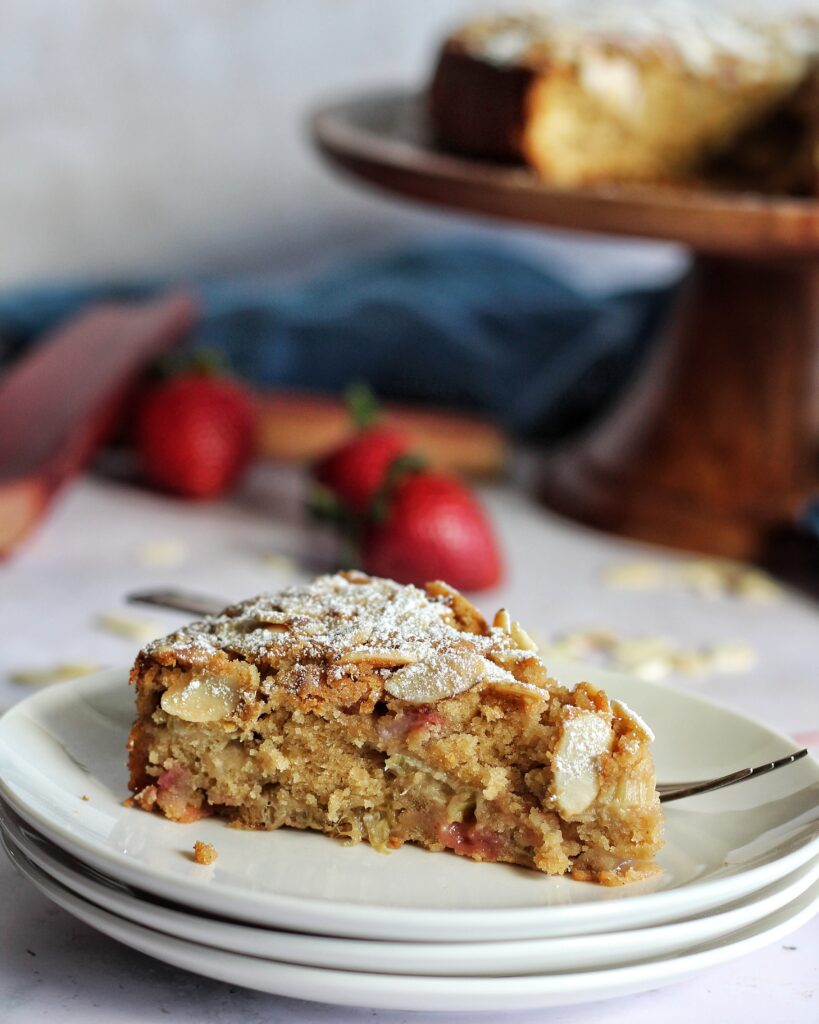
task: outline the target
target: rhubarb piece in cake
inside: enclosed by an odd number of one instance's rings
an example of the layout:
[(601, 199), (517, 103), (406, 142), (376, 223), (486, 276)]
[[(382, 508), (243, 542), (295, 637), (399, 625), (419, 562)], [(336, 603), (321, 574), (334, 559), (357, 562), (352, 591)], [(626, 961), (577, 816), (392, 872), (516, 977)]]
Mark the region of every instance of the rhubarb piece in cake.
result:
[(661, 843), (661, 817), (650, 750), (651, 732), (638, 716), (588, 682), (568, 690), (549, 678), (529, 636), (502, 611), (491, 626), (461, 594), (439, 581), (421, 589), (355, 573), (320, 577), (310, 584), (246, 601), (147, 646), (138, 656), (131, 677), (137, 692), (137, 718), (130, 736), (130, 785), (137, 805), (183, 823), (214, 814), (249, 829), (309, 828), (386, 851), (409, 842), (483, 861), (500, 861), (614, 885), (655, 872), (653, 859)]

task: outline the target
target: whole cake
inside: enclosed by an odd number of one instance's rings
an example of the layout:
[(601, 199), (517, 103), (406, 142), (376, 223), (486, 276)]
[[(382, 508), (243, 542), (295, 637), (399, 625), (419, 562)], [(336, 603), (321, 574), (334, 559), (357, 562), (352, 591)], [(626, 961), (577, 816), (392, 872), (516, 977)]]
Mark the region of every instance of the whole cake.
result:
[[(804, 17), (765, 23), (727, 12), (718, 4), (685, 0), (654, 0), (650, 3), (580, 0), (571, 4), (542, 4), (535, 13), (517, 16), (502, 15), (471, 21), (454, 32), (444, 43), (428, 94), (432, 131), (439, 145), (471, 156), (527, 162), (549, 181), (568, 186), (612, 181), (673, 182), (706, 175), (711, 161), (730, 151), (748, 133), (787, 107), (808, 78), (819, 51), (819, 23)], [(814, 192), (819, 181), (819, 154), (812, 150), (808, 190)], [(792, 154), (779, 148), (773, 163), (789, 162)], [(804, 172), (799, 172), (799, 186), (804, 189)]]
[(587, 682), (568, 690), (549, 678), (529, 636), (501, 610), (491, 626), (461, 594), (439, 581), (421, 589), (355, 573), (319, 577), (311, 584), (248, 600), (147, 646), (138, 656), (130, 678), (136, 687), (137, 717), (130, 735), (130, 784), (136, 805), (186, 823), (214, 813), (241, 827), (314, 829), (384, 851), (410, 842), (484, 861), (501, 861), (612, 885), (652, 875), (663, 828), (650, 750), (651, 732), (635, 713)]

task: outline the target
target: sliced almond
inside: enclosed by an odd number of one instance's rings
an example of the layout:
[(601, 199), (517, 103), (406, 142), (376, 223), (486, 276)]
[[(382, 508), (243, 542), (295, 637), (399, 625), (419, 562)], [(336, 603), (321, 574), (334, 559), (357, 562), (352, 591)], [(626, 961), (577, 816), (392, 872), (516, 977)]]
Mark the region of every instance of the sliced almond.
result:
[(143, 619), (139, 617), (120, 613), (104, 613), (97, 616), (96, 625), (103, 631), (141, 642), (152, 640), (162, 633), (162, 626), (156, 621)]
[(666, 578), (666, 568), (663, 563), (649, 561), (614, 564), (603, 569), (602, 578), (605, 585), (613, 589), (638, 590), (649, 590), (659, 588)]
[(160, 705), (165, 712), (184, 721), (195, 723), (207, 723), (223, 721), (236, 711), (241, 697), (240, 693), (228, 677), (218, 676), (192, 677), (188, 681), (179, 680), (171, 684), (162, 695)]
[(719, 672), (728, 673), (743, 672), (751, 670), (756, 665), (756, 653), (752, 647), (741, 641), (725, 641), (705, 648), (704, 654), (710, 667)]
[(552, 792), (559, 811), (565, 816), (576, 816), (586, 810), (597, 797), (600, 784), (600, 764), (602, 755), (610, 750), (613, 742), (613, 733), (610, 722), (603, 715), (582, 709), (571, 709), (571, 714), (566, 716), (562, 724), (562, 731), (552, 755)]
[(265, 568), (277, 573), (287, 578), (295, 577), (298, 573), (298, 566), (295, 560), (288, 555), (273, 552), (260, 555), (259, 561)]
[(461, 630), (480, 635), (487, 635), (489, 630), (486, 621), (480, 611), (461, 593), (442, 581), (438, 580), (427, 584), (425, 588), (429, 596), (433, 597), (437, 596), (445, 599), (449, 606)]
[(11, 673), (11, 681), (30, 685), (45, 685), (81, 677), (99, 670), (101, 666), (96, 663), (83, 661), (59, 663), (54, 666), (43, 668), (19, 669)]
[(612, 699), (611, 704), (616, 713), (621, 718), (627, 721), (631, 727), (641, 733), (645, 739), (652, 743), (655, 738), (654, 733), (643, 719), (627, 705), (623, 701), (616, 699)]
[(413, 654), (398, 650), (359, 648), (344, 653), (336, 659), (338, 664), (353, 664), (366, 663), (376, 667), (382, 667), (401, 666), (413, 664), (419, 659)]
[(497, 612), (492, 623), (494, 627), (500, 629), (511, 636), (512, 621), (508, 612), (505, 608), (501, 608)]
[(400, 668), (389, 676), (384, 685), (385, 690), (392, 696), (411, 703), (431, 703), (454, 696), (471, 688), (481, 682), (497, 680), (513, 681), (507, 672), (465, 646), (463, 648), (431, 653), (426, 660)]
[(189, 559), (189, 550), (185, 544), (175, 539), (155, 539), (141, 544), (135, 549), (134, 558), (138, 564), (146, 566), (178, 566)]
[(523, 628), (518, 621), (511, 622), (511, 637), (520, 649), (537, 653), (538, 646), (528, 633)]

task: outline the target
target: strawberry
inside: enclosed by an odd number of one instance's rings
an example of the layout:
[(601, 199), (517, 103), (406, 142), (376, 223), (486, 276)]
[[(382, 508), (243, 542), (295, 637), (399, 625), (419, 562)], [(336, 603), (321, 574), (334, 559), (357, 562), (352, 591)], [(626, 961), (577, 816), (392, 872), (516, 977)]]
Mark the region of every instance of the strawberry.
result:
[(372, 524), (364, 534), (362, 549), (363, 568), (370, 574), (392, 578), (399, 582), (420, 585), (430, 580), (441, 579), (458, 589), (475, 591), (497, 585), (501, 575), (501, 559), (491, 526), (481, 506), (471, 492), (458, 480), (442, 473), (425, 470), (411, 473), (401, 478), (388, 497), (383, 519)]
[(389, 468), (396, 459), (408, 453), (410, 446), (409, 440), (402, 432), (386, 427), (373, 426), (360, 432), (324, 458), (314, 469), (315, 478), (349, 511), (357, 515), (366, 513), (385, 481)]
[(135, 428), (135, 439), (138, 457), (145, 477), (153, 484), (165, 490), (191, 498), (211, 498), (223, 494), (236, 482), (249, 460), (252, 450), (255, 418), (252, 397), (239, 383), (230, 378), (199, 370), (183, 372), (163, 381), (148, 392), (138, 412)]

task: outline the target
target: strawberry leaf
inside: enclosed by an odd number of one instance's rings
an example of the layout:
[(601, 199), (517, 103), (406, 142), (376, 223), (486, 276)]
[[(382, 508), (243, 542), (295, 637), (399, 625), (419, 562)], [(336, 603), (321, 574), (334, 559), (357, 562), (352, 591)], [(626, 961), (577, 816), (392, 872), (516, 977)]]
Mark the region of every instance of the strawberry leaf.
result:
[(408, 453), (394, 459), (387, 472), (384, 487), (391, 489), (405, 476), (409, 473), (418, 472), (427, 468), (428, 460), (423, 456), (417, 453)]
[(389, 466), (383, 483), (373, 501), (369, 511), (369, 518), (372, 523), (382, 523), (386, 521), (390, 502), (393, 492), (401, 480), (410, 473), (419, 472), (427, 467), (427, 460), (422, 456), (416, 453), (410, 453), (396, 457)]
[(345, 391), (345, 401), (351, 417), (357, 429), (362, 431), (374, 425), (381, 416), (381, 410), (378, 402), (373, 392), (365, 382), (356, 382)]
[(350, 513), (346, 508), (329, 489), (316, 484), (307, 498), (306, 505), (307, 509), (312, 518), (318, 522), (327, 523), (345, 529), (349, 528), (351, 521)]
[(220, 351), (208, 348), (202, 348), (191, 351), (172, 352), (160, 358), (152, 368), (152, 376), (157, 379), (168, 379), (185, 374), (190, 373), (208, 377), (228, 376), (230, 372), (226, 358)]

